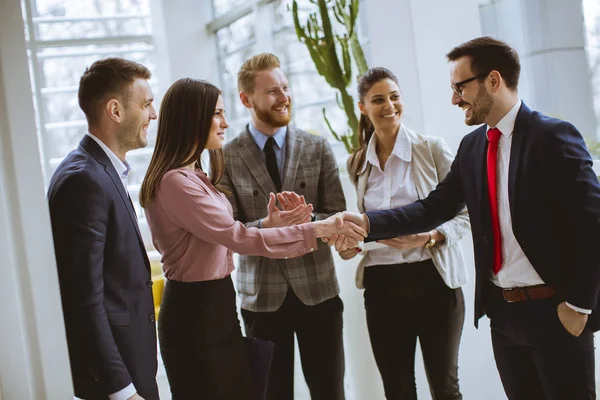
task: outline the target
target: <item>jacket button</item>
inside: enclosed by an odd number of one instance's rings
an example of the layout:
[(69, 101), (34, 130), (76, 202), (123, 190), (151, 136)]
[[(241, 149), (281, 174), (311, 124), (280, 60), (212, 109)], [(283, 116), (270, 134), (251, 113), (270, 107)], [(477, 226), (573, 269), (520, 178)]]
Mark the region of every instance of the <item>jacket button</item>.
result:
[(301, 182), (300, 187), (301, 188), (305, 188), (306, 185), (305, 182)]
[(258, 191), (256, 190), (254, 190), (253, 193), (254, 196), (257, 196), (258, 195)]
[(153, 282), (154, 281), (150, 280), (147, 282), (147, 287), (151, 288), (153, 286)]
[(155, 316), (154, 314), (150, 314), (149, 317), (150, 322), (153, 322), (154, 324), (155, 320)]

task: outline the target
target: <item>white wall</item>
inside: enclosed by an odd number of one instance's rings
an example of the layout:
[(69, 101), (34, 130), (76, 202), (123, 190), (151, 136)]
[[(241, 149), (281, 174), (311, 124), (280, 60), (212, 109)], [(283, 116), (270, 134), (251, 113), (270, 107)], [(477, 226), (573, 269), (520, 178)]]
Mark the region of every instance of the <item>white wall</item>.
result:
[(0, 331), (0, 371), (1, 397), (7, 400), (69, 399), (73, 396), (54, 253), (40, 160), (27, 62), (24, 29), (19, 0), (4, 0), (0, 9), (0, 228), (0, 252), (2, 259), (0, 266), (0, 320), (2, 324)]

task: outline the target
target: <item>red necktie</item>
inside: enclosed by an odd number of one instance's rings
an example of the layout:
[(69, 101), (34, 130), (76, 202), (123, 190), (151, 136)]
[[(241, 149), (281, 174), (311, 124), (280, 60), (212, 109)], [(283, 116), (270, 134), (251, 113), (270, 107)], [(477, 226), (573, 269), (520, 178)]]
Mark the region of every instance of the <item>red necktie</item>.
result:
[(489, 141), (487, 153), (487, 173), (488, 193), (491, 215), (494, 243), (494, 254), (493, 271), (496, 276), (502, 267), (502, 256), (501, 237), (498, 210), (497, 185), (497, 156), (498, 144), (501, 133), (497, 128), (493, 128), (487, 131), (488, 142)]

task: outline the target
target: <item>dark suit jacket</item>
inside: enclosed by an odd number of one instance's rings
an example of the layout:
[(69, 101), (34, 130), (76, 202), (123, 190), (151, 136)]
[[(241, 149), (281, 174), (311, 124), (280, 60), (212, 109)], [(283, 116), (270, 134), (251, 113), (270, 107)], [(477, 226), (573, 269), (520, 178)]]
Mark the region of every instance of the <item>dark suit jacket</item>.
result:
[[(577, 129), (568, 122), (552, 118), (531, 110), (523, 103), (518, 113), (513, 134), (510, 158), (508, 188), (513, 231), (520, 246), (531, 263), (544, 282), (555, 287), (561, 300), (582, 308), (596, 310), (600, 285), (600, 252), (596, 247), (600, 242), (600, 184), (592, 168), (593, 162)], [(487, 190), (487, 176), (486, 157), (487, 149), (486, 126), (484, 125), (467, 135), (462, 141), (449, 174), (427, 198), (402, 208), (367, 213), (371, 223), (369, 240), (377, 240), (429, 230), (454, 217), (466, 202), (470, 217), (474, 246), (476, 274), (475, 309), (475, 323), (485, 312), (482, 296), (483, 288), (488, 283), (493, 254), (493, 238)]]
[(149, 263), (138, 226), (135, 212), (121, 181), (108, 156), (94, 140), (86, 135), (76, 150), (72, 151), (58, 167), (51, 180), (48, 195), (62, 301), (75, 395), (85, 399), (107, 399), (108, 395), (119, 391), (132, 382), (143, 399), (158, 399), (158, 390), (155, 378), (157, 369), (156, 333)]

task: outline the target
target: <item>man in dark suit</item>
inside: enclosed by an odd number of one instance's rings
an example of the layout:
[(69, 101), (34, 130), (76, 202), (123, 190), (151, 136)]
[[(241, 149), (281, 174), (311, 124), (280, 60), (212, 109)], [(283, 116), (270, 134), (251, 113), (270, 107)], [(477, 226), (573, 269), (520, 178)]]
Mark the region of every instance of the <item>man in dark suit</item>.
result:
[(362, 222), (364, 227), (370, 226), (369, 241), (427, 231), (454, 217), (467, 204), (473, 235), (476, 268), (475, 323), (485, 313), (490, 319), (493, 348), (497, 366), (508, 399), (595, 399), (593, 331), (597, 329), (597, 304), (600, 287), (600, 254), (596, 247), (600, 240), (600, 186), (592, 167), (593, 163), (580, 134), (572, 124), (531, 110), (519, 99), (517, 89), (520, 67), (517, 52), (504, 43), (488, 37), (474, 39), (457, 47), (447, 55), (451, 68), (452, 103), (464, 109), (466, 125), (482, 125), (462, 140), (449, 174), (426, 199), (398, 209), (369, 212), (364, 215), (346, 214), (346, 218)]
[[(219, 184), (231, 192), (229, 198), (234, 210), (234, 217), (249, 227), (268, 228), (286, 226), (324, 219), (346, 208), (336, 161), (327, 139), (290, 126), (292, 100), (287, 78), (281, 68), (279, 59), (271, 53), (261, 53), (245, 61), (238, 74), (238, 87), (243, 105), (251, 111), (252, 118), (246, 129), (224, 147), (226, 169)], [(240, 295), (242, 314), (248, 336), (275, 342), (267, 399), (289, 400), (294, 398), (294, 336), (297, 336), (304, 375), (313, 400), (344, 400), (343, 306), (330, 247), (319, 242), (319, 246), (311, 252), (301, 257), (280, 259), (252, 256), (240, 256), (236, 287)], [(283, 210), (277, 208), (273, 192), (277, 194)], [(282, 192), (289, 196), (298, 193), (288, 202)]]
[(152, 93), (147, 81), (151, 75), (147, 68), (137, 63), (117, 58), (110, 58), (93, 63), (81, 77), (78, 95), (80, 105), (88, 120), (88, 132), (75, 150), (70, 153), (58, 167), (51, 180), (48, 195), (62, 301), (75, 395), (87, 400), (159, 399), (156, 381), (157, 361), (156, 333), (150, 266), (137, 222), (137, 218), (127, 190), (127, 175), (129, 167), (125, 160), (127, 151), (147, 146), (147, 130), (151, 120), (156, 118)]

